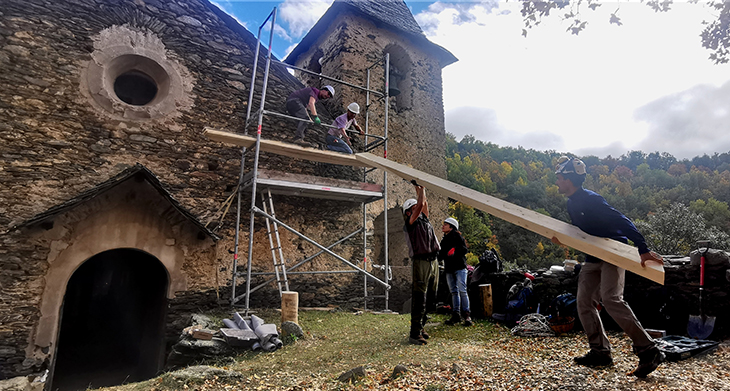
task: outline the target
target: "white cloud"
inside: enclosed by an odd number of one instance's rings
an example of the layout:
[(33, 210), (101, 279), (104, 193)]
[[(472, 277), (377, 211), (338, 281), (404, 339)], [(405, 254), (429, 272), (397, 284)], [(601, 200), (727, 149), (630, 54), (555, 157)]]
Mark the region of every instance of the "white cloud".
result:
[(286, 0), (280, 5), (279, 14), (282, 20), (288, 24), (288, 29), (292, 37), (298, 38), (302, 36), (316, 23), (329, 7), (334, 0), (309, 0), (305, 1), (297, 0)]
[[(701, 84), (718, 87), (730, 79), (730, 65), (714, 65), (707, 59), (709, 52), (701, 47), (699, 36), (703, 20), (712, 17), (702, 5), (675, 3), (671, 12), (657, 14), (641, 3), (622, 3), (619, 13), (624, 26), (609, 24), (608, 19), (617, 6), (605, 4), (596, 12), (584, 11), (590, 24), (578, 37), (565, 32), (568, 25), (555, 14), (527, 33), (527, 39), (520, 36), (523, 25), (518, 2), (506, 2), (495, 8), (493, 3), (461, 3), (454, 6), (437, 2), (415, 17), (431, 40), (451, 51), (460, 60), (443, 70), (444, 100), (448, 131), (460, 135), (473, 133), (476, 138), (499, 144), (539, 149), (555, 149), (567, 152), (593, 151), (597, 154), (607, 152), (615, 156), (636, 148), (650, 153), (658, 148), (679, 157), (688, 157), (688, 150), (663, 130), (668, 124), (667, 117), (633, 117), (636, 109)], [(494, 114), (489, 127), (457, 121), (452, 118), (459, 108), (471, 108), (465, 112), (476, 113), (475, 108), (489, 109)], [(695, 127), (682, 129), (684, 135), (691, 131), (698, 135), (714, 131), (716, 122), (698, 121)], [(727, 144), (703, 145), (703, 153), (728, 152)], [(730, 97), (715, 93), (718, 102), (711, 114), (730, 104)], [(708, 114), (696, 108), (683, 112), (683, 117)]]
[(226, 0), (220, 1), (211, 0), (211, 3), (226, 13), (238, 22), (239, 24), (248, 29), (248, 27), (246, 23), (242, 21), (232, 12), (233, 8), (232, 6), (232, 2)]
[(730, 98), (730, 82), (718, 88), (713, 86), (705, 85), (700, 85), (673, 95), (663, 97), (640, 108), (636, 112), (636, 119), (647, 122), (649, 131), (647, 138), (640, 143), (643, 151), (653, 151), (657, 150), (669, 152), (675, 156), (690, 157), (717, 152), (725, 152), (730, 151), (730, 120), (727, 109)]

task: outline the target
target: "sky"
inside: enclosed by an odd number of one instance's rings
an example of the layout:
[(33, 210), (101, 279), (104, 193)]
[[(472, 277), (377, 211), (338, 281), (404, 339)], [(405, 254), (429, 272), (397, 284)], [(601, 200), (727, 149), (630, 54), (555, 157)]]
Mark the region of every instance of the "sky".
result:
[[(561, 18), (562, 12), (545, 19), (523, 37), (523, 22), (518, 1), (473, 1), (439, 2), (405, 0), (428, 39), (453, 53), (460, 61), (443, 68), (443, 94), (446, 130), (460, 139), (466, 135), (499, 145), (571, 153), (580, 156), (617, 157), (630, 151), (667, 152), (679, 159), (730, 151), (730, 64), (715, 65), (708, 59), (710, 52), (702, 47), (699, 35), (703, 28), (702, 21), (713, 19), (713, 13), (705, 5), (675, 2), (669, 12), (657, 13), (638, 1), (604, 2), (594, 11), (582, 8), (581, 15), (588, 24), (578, 36), (566, 32), (570, 22)], [(214, 0), (215, 4), (235, 18), (255, 35), (273, 8), (278, 7), (273, 52), (281, 60), (289, 53), (330, 6), (332, 0), (295, 0), (274, 1)], [(621, 26), (608, 22), (613, 12), (621, 18)], [(268, 25), (263, 31), (264, 43), (268, 43)]]

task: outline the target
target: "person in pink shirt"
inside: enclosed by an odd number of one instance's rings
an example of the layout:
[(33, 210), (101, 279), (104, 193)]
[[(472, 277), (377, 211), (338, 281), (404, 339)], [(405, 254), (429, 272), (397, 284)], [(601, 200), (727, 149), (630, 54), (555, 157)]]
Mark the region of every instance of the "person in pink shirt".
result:
[(337, 117), (332, 124), (333, 128), (330, 128), (326, 137), (327, 149), (338, 152), (353, 154), (350, 138), (347, 134), (347, 130), (352, 126), (362, 134), (364, 134), (363, 129), (356, 123), (356, 116), (359, 112), (360, 109), (358, 104), (353, 102), (349, 105), (346, 113)]

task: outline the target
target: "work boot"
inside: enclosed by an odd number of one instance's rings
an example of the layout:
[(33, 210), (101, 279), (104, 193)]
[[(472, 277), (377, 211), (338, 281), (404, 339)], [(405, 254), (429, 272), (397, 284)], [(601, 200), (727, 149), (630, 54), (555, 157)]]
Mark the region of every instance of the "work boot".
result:
[(595, 350), (591, 350), (583, 356), (577, 357), (574, 358), (574, 362), (580, 365), (589, 367), (593, 367), (608, 366), (613, 365), (613, 361), (610, 353), (602, 353)]
[(451, 318), (446, 321), (445, 324), (448, 325), (452, 325), (457, 324), (461, 322), (461, 317), (459, 313), (457, 312), (452, 312), (452, 314)]
[(430, 335), (424, 330), (426, 329), (421, 329), (420, 334), (424, 339), (429, 339), (430, 337)]
[(655, 346), (637, 355), (639, 358), (639, 363), (636, 369), (631, 374), (635, 376), (641, 378), (645, 378), (649, 374), (655, 370), (664, 361), (666, 357), (664, 353), (659, 350), (656, 346)]
[(421, 335), (417, 335), (419, 336), (410, 336), (409, 338), (409, 342), (410, 344), (419, 345), (426, 345), (427, 343), (426, 339)]
[(472, 320), (470, 316), (470, 312), (468, 311), (464, 311), (463, 316), (464, 321), (463, 325), (466, 327), (472, 326), (473, 324)]

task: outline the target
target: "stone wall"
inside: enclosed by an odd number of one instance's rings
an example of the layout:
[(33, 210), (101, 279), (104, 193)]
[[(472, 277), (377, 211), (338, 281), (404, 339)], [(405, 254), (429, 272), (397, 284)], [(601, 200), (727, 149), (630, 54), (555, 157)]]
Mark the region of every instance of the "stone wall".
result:
[[(232, 19), (204, 0), (160, 1), (77, 0), (69, 2), (5, 0), (0, 15), (0, 110), (0, 226), (5, 232), (0, 239), (0, 298), (0, 378), (24, 374), (40, 369), (52, 348), (30, 343), (41, 319), (40, 300), (50, 287), (45, 276), (51, 266), (48, 255), (65, 251), (48, 240), (36, 240), (33, 235), (45, 231), (44, 224), (21, 230), (11, 228), (98, 185), (139, 162), (157, 176), (166, 190), (202, 223), (217, 217), (222, 203), (237, 186), (241, 149), (211, 141), (201, 135), (205, 126), (240, 132), (244, 124), (256, 39)], [(381, 30), (376, 40), (368, 37), (369, 22), (350, 18), (341, 27), (348, 36), (341, 51), (333, 37), (328, 37), (329, 61), (322, 71), (364, 85), (363, 79), (352, 79), (347, 69), (360, 69), (371, 55), (394, 43), (403, 47), (413, 61), (413, 107), (420, 109), (391, 110), (389, 157), (437, 175), (445, 176), (440, 68), (438, 64), (391, 32)], [(359, 203), (319, 201), (294, 197), (275, 197), (277, 216), (312, 239), (326, 245), (357, 229), (362, 220)], [(146, 57), (145, 69), (162, 73), (159, 86), (170, 85), (160, 104), (140, 106), (122, 105), (102, 75), (121, 66), (118, 55)], [(230, 286), (235, 215), (235, 204), (215, 233), (222, 237), (205, 256), (204, 268), (190, 264), (181, 271), (189, 283), (185, 289), (208, 291), (217, 286)], [(300, 290), (301, 306), (352, 303), (361, 291), (362, 277), (345, 274), (332, 277), (292, 276), (292, 288)], [(399, 204), (414, 194), (410, 186), (390, 175), (389, 192), (391, 256), (394, 269), (395, 301), (405, 301), (411, 273), (402, 241)], [(262, 153), (260, 165), (273, 170), (362, 181), (361, 171)], [(266, 108), (282, 111), (288, 93), (304, 86), (281, 67), (272, 66)], [(272, 263), (263, 219), (256, 218), (253, 269), (269, 271)], [(300, 260), (318, 250), (289, 232), (282, 231), (283, 250), (288, 261)], [(265, 120), (262, 137), (279, 140), (289, 139), (296, 126), (293, 122), (272, 117)], [(375, 232), (370, 259), (381, 265), (383, 236), (372, 224), (382, 215), (382, 203), (369, 206), (369, 230)], [(334, 248), (336, 252), (362, 266), (362, 244), (355, 239)], [(338, 88), (338, 106), (330, 105), (322, 112), (323, 122), (340, 113), (351, 98), (346, 89)], [(322, 270), (342, 268), (340, 261), (322, 255), (299, 270)], [(445, 217), (446, 199), (430, 195), (433, 222)], [(244, 193), (244, 219), (239, 252), (245, 263), (249, 195)], [(251, 296), (254, 307), (277, 297), (273, 284)], [(383, 117), (380, 113), (371, 118), (374, 133), (382, 131)], [(258, 107), (262, 78), (257, 78), (254, 110)], [(382, 183), (382, 174), (373, 174), (368, 180)], [(311, 133), (322, 142), (325, 131)], [(245, 163), (248, 170), (253, 162), (249, 153)], [(170, 292), (171, 300), (181, 292)], [(175, 248), (185, 251), (180, 241)]]
[[(405, 81), (398, 84), (402, 94), (390, 99), (388, 115), (388, 158), (445, 179), (446, 171), (444, 150), (445, 138), (441, 69), (438, 59), (423, 50), (403, 35), (382, 27), (375, 26), (372, 22), (352, 14), (343, 14), (326, 31), (310, 49), (296, 59), (295, 65), (304, 68), (316, 64), (319, 57), (323, 58), (322, 73), (334, 76), (355, 85), (366, 86), (367, 78), (366, 69), (384, 58), (386, 52), (391, 54), (391, 64), (397, 64)], [(407, 198), (415, 198), (414, 186), (391, 174), (388, 178), (388, 206), (389, 258), (393, 274), (392, 309), (399, 308), (410, 296), (410, 282), (411, 266), (402, 232), (403, 222), (400, 206)], [(368, 216), (374, 225), (369, 227), (374, 233), (370, 258), (377, 264), (383, 264), (384, 219), (382, 203), (374, 203), (368, 206)], [(332, 114), (339, 115), (350, 102), (358, 102), (363, 109), (367, 103), (364, 91), (343, 85), (338, 92), (330, 105)], [(384, 102), (372, 93), (368, 119), (368, 133), (384, 136), (385, 114)], [(431, 220), (437, 231), (443, 219), (447, 217), (448, 199), (433, 193), (427, 193)], [(384, 91), (384, 65), (372, 67), (369, 84), (373, 90)], [(383, 177), (382, 170), (368, 174), (368, 180), (382, 182)], [(383, 147), (370, 152), (383, 157)], [(359, 121), (364, 125), (364, 109)]]

